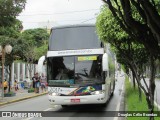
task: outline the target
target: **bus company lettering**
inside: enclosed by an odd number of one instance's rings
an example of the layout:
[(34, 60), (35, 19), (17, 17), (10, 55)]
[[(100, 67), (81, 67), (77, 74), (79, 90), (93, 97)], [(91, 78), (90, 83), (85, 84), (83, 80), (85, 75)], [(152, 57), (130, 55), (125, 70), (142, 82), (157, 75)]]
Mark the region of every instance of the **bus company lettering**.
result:
[(47, 57), (61, 56), (76, 55), (88, 55), (99, 54), (103, 54), (104, 52), (105, 51), (101, 48), (96, 49), (98, 48), (94, 49), (84, 49), (72, 50), (68, 50), (54, 51), (48, 51), (47, 53)]
[(88, 53), (86, 54), (92, 53), (92, 50), (88, 49), (84, 49), (86, 50), (72, 50), (64, 51), (60, 51), (59, 50), (58, 55), (62, 55), (61, 54), (63, 55), (70, 54), (84, 54)]

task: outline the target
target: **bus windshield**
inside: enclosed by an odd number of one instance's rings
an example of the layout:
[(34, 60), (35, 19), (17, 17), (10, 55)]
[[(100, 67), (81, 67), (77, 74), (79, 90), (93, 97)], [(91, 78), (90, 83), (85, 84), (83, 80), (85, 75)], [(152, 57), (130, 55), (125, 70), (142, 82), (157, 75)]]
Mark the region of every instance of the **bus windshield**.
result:
[(95, 55), (93, 56), (80, 56), (62, 57), (49, 57), (47, 63), (47, 67), (48, 73), (47, 71), (48, 83), (49, 85), (58, 86), (83, 85), (81, 86), (96, 84), (101, 84), (104, 82), (102, 78), (102, 64), (101, 66), (102, 59), (102, 55)]
[(49, 50), (53, 51), (66, 50), (84, 49), (102, 48), (101, 47), (101, 43), (96, 33), (95, 26), (84, 26), (76, 27), (72, 26), (74, 27), (68, 27), (58, 28), (52, 29), (51, 35), (49, 41)]

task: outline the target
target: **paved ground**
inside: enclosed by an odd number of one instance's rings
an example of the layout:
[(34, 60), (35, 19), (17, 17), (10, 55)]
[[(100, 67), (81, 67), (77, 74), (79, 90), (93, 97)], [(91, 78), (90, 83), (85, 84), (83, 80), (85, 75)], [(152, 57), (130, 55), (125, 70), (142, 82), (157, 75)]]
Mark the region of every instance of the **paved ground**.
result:
[(20, 90), (16, 91), (16, 95), (11, 97), (6, 97), (2, 98), (0, 95), (0, 106), (3, 105), (11, 103), (16, 102), (27, 99), (39, 96), (46, 94), (48, 93), (46, 92), (42, 92), (40, 89), (40, 93), (33, 93), (35, 92), (31, 93), (28, 93), (28, 90), (26, 89), (21, 88)]
[(14, 116), (14, 117), (6, 118), (8, 119), (3, 118), (0, 120), (46, 120), (50, 119), (61, 120), (76, 120), (74, 119), (83, 120), (97, 120), (97, 116), (98, 118), (98, 120), (124, 120), (124, 117), (118, 117), (116, 112), (113, 111), (124, 111), (124, 95), (123, 91), (124, 85), (124, 75), (123, 77), (119, 77), (117, 81), (116, 80), (116, 85), (115, 89), (114, 94), (108, 102), (106, 106), (92, 105), (80, 105), (70, 106), (63, 108), (62, 106), (53, 104), (51, 105), (48, 99), (48, 96), (46, 95), (41, 96), (33, 98), (34, 99), (29, 99), (19, 102), (7, 105), (1, 106), (0, 107), (0, 113), (3, 112), (7, 111), (13, 113), (15, 111), (20, 113), (24, 111), (25, 112), (37, 113), (39, 111), (41, 114), (42, 112), (42, 118), (37, 117), (27, 116), (29, 118), (24, 117), (24, 118)]

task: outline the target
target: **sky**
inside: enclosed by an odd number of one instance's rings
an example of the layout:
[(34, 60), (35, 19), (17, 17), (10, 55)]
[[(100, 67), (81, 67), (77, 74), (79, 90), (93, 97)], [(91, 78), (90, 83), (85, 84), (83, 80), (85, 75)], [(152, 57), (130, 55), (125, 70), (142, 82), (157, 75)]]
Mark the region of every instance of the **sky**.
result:
[(27, 0), (27, 2), (24, 10), (23, 11), (17, 18), (22, 21), (24, 29), (31, 29), (40, 27), (42, 28), (46, 28), (50, 29), (51, 27), (64, 25), (71, 24), (95, 23), (96, 17), (98, 14), (103, 3), (101, 0)]

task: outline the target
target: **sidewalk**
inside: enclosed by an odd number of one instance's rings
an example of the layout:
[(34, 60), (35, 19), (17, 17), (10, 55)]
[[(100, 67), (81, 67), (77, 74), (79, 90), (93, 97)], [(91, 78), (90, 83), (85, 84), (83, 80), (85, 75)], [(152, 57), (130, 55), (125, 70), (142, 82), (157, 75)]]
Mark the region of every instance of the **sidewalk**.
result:
[(16, 102), (28, 99), (39, 96), (47, 94), (47, 92), (43, 92), (43, 94), (40, 89), (40, 93), (33, 93), (35, 92), (31, 93), (28, 93), (28, 89), (25, 89), (21, 88), (21, 89), (17, 91), (15, 96), (9, 97), (5, 97), (2, 99), (1, 95), (0, 98), (0, 106), (5, 105), (7, 104)]

